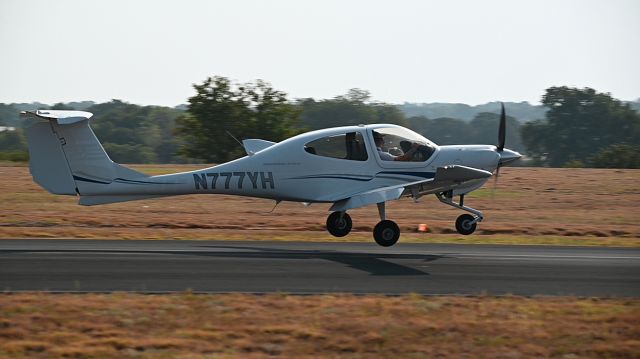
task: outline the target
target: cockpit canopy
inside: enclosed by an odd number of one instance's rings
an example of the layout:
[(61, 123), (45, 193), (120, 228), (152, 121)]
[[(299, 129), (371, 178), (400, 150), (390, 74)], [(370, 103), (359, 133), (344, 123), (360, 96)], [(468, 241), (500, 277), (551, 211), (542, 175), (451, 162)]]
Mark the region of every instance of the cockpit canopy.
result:
[[(397, 157), (402, 156), (413, 147), (417, 147), (412, 156), (403, 159), (404, 161), (423, 162), (429, 159), (435, 151), (436, 145), (419, 134), (405, 128), (397, 126), (380, 126), (368, 130), (364, 127), (358, 128), (347, 128), (341, 133), (332, 133), (305, 143), (304, 148), (306, 152), (317, 156), (356, 161), (367, 161), (372, 154), (382, 160), (393, 161)], [(379, 150), (376, 146), (376, 137), (384, 139), (383, 143)]]
[(408, 152), (414, 144), (418, 145), (414, 155), (407, 161), (416, 162), (423, 162), (429, 159), (434, 152), (436, 148), (435, 144), (419, 134), (406, 128), (393, 126), (395, 127), (380, 127), (372, 130), (373, 142), (375, 143), (376, 137), (382, 138), (383, 141), (377, 153), (381, 156), (387, 156), (379, 152), (388, 153), (392, 156), (401, 156)]

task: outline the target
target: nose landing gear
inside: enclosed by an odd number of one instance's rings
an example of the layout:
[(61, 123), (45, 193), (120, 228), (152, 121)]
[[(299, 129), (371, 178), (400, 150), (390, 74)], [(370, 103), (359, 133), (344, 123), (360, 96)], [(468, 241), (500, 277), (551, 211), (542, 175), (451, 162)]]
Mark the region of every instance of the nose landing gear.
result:
[(467, 235), (472, 234), (475, 230), (477, 226), (477, 222), (473, 216), (468, 214), (461, 214), (457, 219), (455, 225), (456, 229), (460, 234)]
[(484, 217), (481, 211), (476, 210), (470, 207), (464, 206), (464, 194), (461, 194), (459, 203), (453, 202), (453, 194), (451, 190), (446, 192), (436, 194), (437, 198), (443, 203), (462, 210), (472, 213), (474, 215), (466, 214), (461, 215), (457, 218), (455, 226), (459, 234), (466, 235), (471, 235), (476, 229), (477, 223), (482, 221)]

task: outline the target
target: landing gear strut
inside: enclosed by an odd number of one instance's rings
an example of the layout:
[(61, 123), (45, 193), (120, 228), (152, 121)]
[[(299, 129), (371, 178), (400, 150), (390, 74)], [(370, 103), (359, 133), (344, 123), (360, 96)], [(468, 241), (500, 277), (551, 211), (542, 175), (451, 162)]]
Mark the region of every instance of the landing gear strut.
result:
[(352, 227), (352, 221), (349, 215), (345, 212), (332, 212), (328, 217), (326, 222), (326, 226), (329, 233), (336, 237), (343, 237), (347, 235), (351, 231)]
[(384, 247), (388, 247), (394, 245), (398, 241), (400, 234), (400, 230), (397, 224), (390, 220), (385, 220), (385, 201), (377, 204), (380, 217), (381, 221), (375, 226), (373, 232), (374, 238), (377, 244)]
[(459, 216), (456, 221), (456, 230), (463, 235), (468, 235), (473, 233), (477, 227), (477, 223), (482, 221), (484, 217), (481, 211), (476, 210), (470, 207), (464, 206), (464, 194), (461, 194), (459, 203), (453, 202), (453, 191), (449, 191), (436, 194), (437, 198), (443, 203), (468, 212), (474, 215), (464, 214)]
[[(390, 220), (386, 220), (385, 215), (385, 202), (377, 203), (379, 214), (381, 221), (374, 227), (373, 234), (376, 243), (384, 247), (388, 247), (394, 245), (398, 241), (400, 234), (400, 230), (397, 224)], [(326, 227), (329, 233), (336, 237), (342, 237), (347, 235), (352, 229), (352, 221), (350, 216), (344, 211), (336, 211), (329, 215), (326, 222)]]

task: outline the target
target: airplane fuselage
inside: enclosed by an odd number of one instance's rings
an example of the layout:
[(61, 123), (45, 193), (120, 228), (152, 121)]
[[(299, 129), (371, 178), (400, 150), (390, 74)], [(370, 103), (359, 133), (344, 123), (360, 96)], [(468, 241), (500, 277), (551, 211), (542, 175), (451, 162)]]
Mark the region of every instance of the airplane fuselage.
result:
[[(433, 178), (438, 167), (453, 165), (467, 166), (493, 172), (497, 166), (500, 158), (493, 145), (472, 145), (438, 146), (429, 142), (433, 149), (432, 155), (424, 161), (385, 161), (379, 157), (371, 136), (371, 132), (381, 128), (400, 127), (392, 125), (370, 125), (341, 127), (315, 131), (296, 136), (239, 159), (216, 166), (189, 172), (148, 177), (139, 179), (116, 179), (108, 183), (99, 179), (75, 176), (79, 193), (83, 196), (120, 195), (145, 195), (224, 194), (256, 197), (287, 201), (310, 202), (332, 202), (360, 192), (426, 179)], [(366, 159), (354, 160), (317, 155), (305, 151), (305, 145), (323, 138), (330, 138), (353, 132), (360, 134), (367, 154)], [(456, 189), (456, 194), (465, 193), (480, 187), (488, 179), (478, 179)]]

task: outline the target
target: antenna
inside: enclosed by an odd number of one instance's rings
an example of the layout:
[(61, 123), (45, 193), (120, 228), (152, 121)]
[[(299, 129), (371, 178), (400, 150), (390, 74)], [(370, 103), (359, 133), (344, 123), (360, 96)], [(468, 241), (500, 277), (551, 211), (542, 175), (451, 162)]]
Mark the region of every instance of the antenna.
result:
[(274, 207), (270, 210), (272, 211), (266, 212), (269, 214), (274, 212), (276, 208), (279, 204), (282, 201), (280, 200), (276, 200)]
[(240, 141), (227, 130), (224, 131), (237, 142), (238, 142), (243, 149), (244, 149), (244, 146), (241, 141)]

